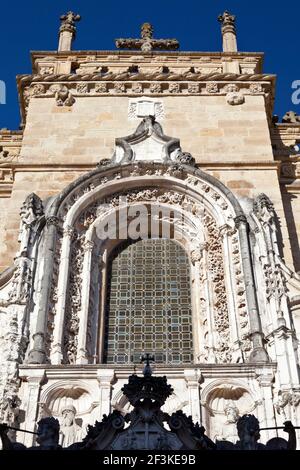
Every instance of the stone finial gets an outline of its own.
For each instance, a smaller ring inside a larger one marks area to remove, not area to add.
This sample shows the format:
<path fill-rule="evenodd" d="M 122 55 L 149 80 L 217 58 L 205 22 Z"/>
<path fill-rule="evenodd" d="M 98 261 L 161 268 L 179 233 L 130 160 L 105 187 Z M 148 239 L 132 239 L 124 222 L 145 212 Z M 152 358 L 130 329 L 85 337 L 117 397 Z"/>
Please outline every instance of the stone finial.
<path fill-rule="evenodd" d="M 116 47 L 120 49 L 134 49 L 141 50 L 147 52 L 154 50 L 175 50 L 179 48 L 179 42 L 175 39 L 153 39 L 153 26 L 149 23 L 144 23 L 141 27 L 141 38 L 135 39 L 128 38 L 127 40 L 122 38 L 115 41 Z"/>
<path fill-rule="evenodd" d="M 59 42 L 58 51 L 71 51 L 72 42 L 75 38 L 76 34 L 76 29 L 75 22 L 78 22 L 81 18 L 81 16 L 70 11 L 66 14 L 61 16 L 60 19 L 62 23 L 59 30 Z"/>
<path fill-rule="evenodd" d="M 145 22 L 147 23 L 143 23 L 141 27 L 141 38 L 146 39 L 152 39 L 153 37 L 153 26 L 149 23 Z"/>
<path fill-rule="evenodd" d="M 223 52 L 237 52 L 237 45 L 236 30 L 235 23 L 236 17 L 228 12 L 229 11 L 224 11 L 223 15 L 219 15 L 218 20 L 222 25 L 223 48 Z"/>

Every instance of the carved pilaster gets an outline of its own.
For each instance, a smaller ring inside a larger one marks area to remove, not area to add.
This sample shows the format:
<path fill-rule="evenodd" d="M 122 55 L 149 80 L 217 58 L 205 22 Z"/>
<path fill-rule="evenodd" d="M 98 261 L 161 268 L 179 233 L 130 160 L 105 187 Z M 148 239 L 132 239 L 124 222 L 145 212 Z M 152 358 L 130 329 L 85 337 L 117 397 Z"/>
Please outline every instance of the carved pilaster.
<path fill-rule="evenodd" d="M 112 369 L 106 369 L 102 370 L 100 368 L 97 372 L 97 378 L 99 385 L 99 395 L 100 411 L 99 415 L 102 416 L 104 414 L 108 415 L 110 413 L 111 405 L 111 398 L 112 384 L 115 378 L 115 371 Z"/>
<path fill-rule="evenodd" d="M 258 373 L 257 379 L 260 386 L 262 398 L 262 402 L 258 406 L 258 417 L 260 421 L 261 427 L 272 427 L 276 426 L 274 415 L 273 404 L 273 397 L 272 390 L 274 379 L 274 375 L 272 370 L 265 370 L 257 369 L 257 375 Z M 267 430 L 264 436 L 266 440 L 275 436 Z"/>
<path fill-rule="evenodd" d="M 200 382 L 202 378 L 201 374 L 199 370 L 186 369 L 184 371 L 184 375 L 186 383 L 188 390 L 190 413 L 194 422 L 202 422 L 201 415 L 200 392 Z"/>
<path fill-rule="evenodd" d="M 24 429 L 34 432 L 38 410 L 38 406 L 41 386 L 45 379 L 45 370 L 43 369 L 41 370 L 34 370 L 30 371 L 30 376 L 27 377 L 28 387 L 28 393 L 26 394 L 25 413 Z M 24 433 L 23 438 L 24 439 L 23 443 L 27 446 L 32 446 L 34 438 L 32 434 Z"/>

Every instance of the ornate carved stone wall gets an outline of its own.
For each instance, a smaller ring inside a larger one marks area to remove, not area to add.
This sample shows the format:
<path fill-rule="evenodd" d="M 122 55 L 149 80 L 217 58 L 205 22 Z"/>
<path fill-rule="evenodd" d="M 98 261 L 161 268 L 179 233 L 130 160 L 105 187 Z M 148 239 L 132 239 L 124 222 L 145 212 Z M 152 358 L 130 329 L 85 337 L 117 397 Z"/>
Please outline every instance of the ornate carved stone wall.
<path fill-rule="evenodd" d="M 299 425 L 299 330 L 300 280 L 298 269 L 297 167 L 299 131 L 298 117 L 289 111 L 281 125 L 272 120 L 275 76 L 262 73 L 262 54 L 231 51 L 219 53 L 148 52 L 156 43 L 151 34 L 139 41 L 149 49 L 137 52 L 70 52 L 77 15 L 63 17 L 59 53 L 32 53 L 33 74 L 18 77 L 23 131 L 0 130 L 0 152 L 1 266 L 6 269 L 0 276 L 0 419 L 33 431 L 40 416 L 52 415 L 60 419 L 63 429 L 62 442 L 70 442 L 84 435 L 87 425 L 114 409 L 124 412 L 129 406 L 120 390 L 138 364 L 128 363 L 122 367 L 104 362 L 105 306 L 109 281 L 109 258 L 121 241 L 115 236 L 102 239 L 99 234 L 113 217 L 116 221 L 116 229 L 123 232 L 127 227 L 121 216 L 125 210 L 129 212 L 128 221 L 137 223 L 135 210 L 139 207 L 146 209 L 137 220 L 167 231 L 163 238 L 174 239 L 184 251 L 189 262 L 193 343 L 192 364 L 156 365 L 155 373 L 166 374 L 175 392 L 164 405 L 169 414 L 181 408 L 206 427 L 211 438 L 235 440 L 234 424 L 240 413 L 254 413 L 265 427 L 280 425 L 287 418 Z M 32 435 L 16 436 L 26 444 L 32 443 Z M 237 43 L 224 37 L 225 45 Z M 266 431 L 266 439 L 275 435 Z"/>

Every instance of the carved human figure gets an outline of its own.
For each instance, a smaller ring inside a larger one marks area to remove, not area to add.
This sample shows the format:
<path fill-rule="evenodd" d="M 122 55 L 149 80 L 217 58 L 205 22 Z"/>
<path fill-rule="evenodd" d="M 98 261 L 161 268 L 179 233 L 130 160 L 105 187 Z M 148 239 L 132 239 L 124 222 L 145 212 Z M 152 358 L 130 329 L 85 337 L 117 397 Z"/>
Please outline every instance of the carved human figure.
<path fill-rule="evenodd" d="M 48 417 L 42 419 L 38 422 L 37 439 L 38 446 L 34 446 L 29 448 L 31 450 L 56 450 L 61 449 L 61 447 L 58 442 L 59 442 L 59 432 L 60 428 L 59 421 L 52 417 Z M 27 447 L 20 443 L 11 441 L 7 434 L 9 430 L 8 426 L 4 424 L 0 424 L 0 435 L 2 442 L 2 446 L 3 450 L 23 450 Z"/>
<path fill-rule="evenodd" d="M 41 199 L 34 193 L 30 193 L 32 194 L 28 195 L 21 207 L 20 212 L 20 224 L 19 235 L 18 239 L 20 246 L 18 254 L 19 256 L 26 253 L 30 239 L 31 231 L 32 226 L 37 219 L 43 214 L 43 205 Z"/>
<path fill-rule="evenodd" d="M 76 442 L 81 441 L 82 432 L 82 428 L 76 423 L 75 419 L 76 413 L 76 409 L 73 405 L 69 405 L 64 407 L 61 412 L 62 416 L 62 420 L 60 428 L 60 443 L 63 447 L 67 447 Z"/>
<path fill-rule="evenodd" d="M 225 440 L 230 442 L 235 443 L 237 439 L 237 433 L 236 424 L 239 418 L 239 410 L 233 401 L 229 401 L 224 407 L 224 411 L 226 419 L 225 423 L 221 427 L 219 433 L 215 437 L 215 441 L 220 441 Z"/>
<path fill-rule="evenodd" d="M 60 448 L 59 441 L 59 437 L 60 425 L 58 420 L 52 417 L 42 418 L 38 423 L 37 438 L 37 442 L 39 445 L 39 449 L 44 450 L 56 450 Z"/>
<path fill-rule="evenodd" d="M 240 440 L 235 444 L 234 449 L 239 450 L 260 450 L 277 449 L 296 450 L 296 435 L 294 427 L 290 421 L 285 421 L 283 431 L 288 433 L 289 437 L 288 441 L 281 438 L 274 438 L 268 441 L 266 445 L 257 442 L 260 438 L 260 428 L 258 419 L 254 415 L 248 414 L 243 416 L 238 419 L 237 424 L 238 435 Z M 285 446 L 283 441 L 285 441 Z"/>

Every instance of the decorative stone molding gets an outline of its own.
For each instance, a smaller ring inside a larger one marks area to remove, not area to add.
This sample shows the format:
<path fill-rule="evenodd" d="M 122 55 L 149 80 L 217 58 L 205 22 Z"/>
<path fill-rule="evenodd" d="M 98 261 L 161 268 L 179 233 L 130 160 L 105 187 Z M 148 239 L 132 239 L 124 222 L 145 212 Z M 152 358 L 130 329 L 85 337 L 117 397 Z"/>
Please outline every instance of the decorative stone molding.
<path fill-rule="evenodd" d="M 20 99 L 22 107 L 22 115 L 25 119 L 28 105 L 31 98 L 49 98 L 54 96 L 58 106 L 73 106 L 75 97 L 105 95 L 113 96 L 123 94 L 134 96 L 141 93 L 145 95 L 205 95 L 211 95 L 217 84 L 218 89 L 215 93 L 219 95 L 227 95 L 228 100 L 234 104 L 241 104 L 244 100 L 244 96 L 248 94 L 253 95 L 253 80 L 261 82 L 262 92 L 269 104 L 273 94 L 273 76 L 261 75 L 238 75 L 239 92 L 228 92 L 228 83 L 238 79 L 236 75 L 215 73 L 207 74 L 201 74 L 189 72 L 185 74 L 165 73 L 143 73 L 131 74 L 125 71 L 119 74 L 111 72 L 104 75 L 94 74 L 81 76 L 76 74 L 70 75 L 50 75 L 24 76 L 19 79 Z M 32 89 L 29 85 L 39 82 L 45 88 Z M 86 84 L 81 86 L 80 81 Z"/>

